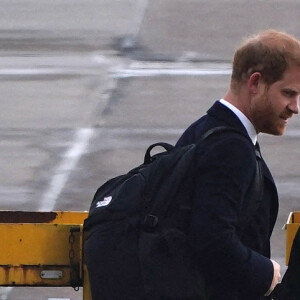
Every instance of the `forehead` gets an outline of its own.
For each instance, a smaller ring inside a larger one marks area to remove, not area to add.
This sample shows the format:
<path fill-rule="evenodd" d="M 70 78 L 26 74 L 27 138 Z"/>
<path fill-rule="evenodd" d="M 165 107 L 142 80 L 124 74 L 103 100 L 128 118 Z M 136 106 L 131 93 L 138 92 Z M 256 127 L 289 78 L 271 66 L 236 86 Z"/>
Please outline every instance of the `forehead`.
<path fill-rule="evenodd" d="M 284 73 L 282 78 L 278 81 L 274 83 L 282 88 L 289 88 L 298 92 L 299 94 L 300 92 L 300 66 L 290 66 L 292 67 L 288 67 Z"/>

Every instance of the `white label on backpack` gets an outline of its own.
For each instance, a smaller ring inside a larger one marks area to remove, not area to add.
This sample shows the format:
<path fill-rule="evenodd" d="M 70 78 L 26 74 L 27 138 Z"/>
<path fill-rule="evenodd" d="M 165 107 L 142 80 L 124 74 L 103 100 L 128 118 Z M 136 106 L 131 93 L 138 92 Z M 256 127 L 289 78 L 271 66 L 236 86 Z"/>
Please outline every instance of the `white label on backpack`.
<path fill-rule="evenodd" d="M 106 206 L 111 202 L 112 198 L 112 196 L 107 196 L 109 197 L 103 197 L 105 198 L 101 201 L 98 201 L 96 204 L 96 208 L 103 207 L 101 206 Z"/>

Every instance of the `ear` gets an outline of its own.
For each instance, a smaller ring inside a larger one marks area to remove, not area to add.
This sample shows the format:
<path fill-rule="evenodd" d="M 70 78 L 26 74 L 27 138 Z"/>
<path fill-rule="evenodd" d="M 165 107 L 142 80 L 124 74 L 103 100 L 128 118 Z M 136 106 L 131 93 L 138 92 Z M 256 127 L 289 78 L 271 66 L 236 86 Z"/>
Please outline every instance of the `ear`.
<path fill-rule="evenodd" d="M 252 73 L 247 82 L 249 91 L 254 94 L 258 93 L 259 91 L 260 84 L 262 81 L 262 76 L 260 72 L 254 72 L 256 73 Z"/>

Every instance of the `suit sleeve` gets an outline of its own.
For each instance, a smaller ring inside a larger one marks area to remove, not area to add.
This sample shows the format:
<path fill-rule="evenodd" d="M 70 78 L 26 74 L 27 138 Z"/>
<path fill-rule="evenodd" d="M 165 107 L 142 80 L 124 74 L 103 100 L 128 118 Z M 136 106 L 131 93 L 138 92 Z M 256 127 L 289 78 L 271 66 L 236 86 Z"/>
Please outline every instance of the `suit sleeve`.
<path fill-rule="evenodd" d="M 267 292 L 271 284 L 273 276 L 273 265 L 269 259 L 245 246 L 239 239 L 237 232 L 239 231 L 242 204 L 255 172 L 256 164 L 256 157 L 251 144 L 243 138 L 232 136 L 221 140 L 217 137 L 210 138 L 205 143 L 204 147 L 200 147 L 197 154 L 197 170 L 195 176 L 195 190 L 194 207 L 191 221 L 190 236 L 192 245 L 198 259 L 199 266 L 210 282 L 220 282 L 226 286 L 249 292 L 255 291 L 261 295 Z"/>

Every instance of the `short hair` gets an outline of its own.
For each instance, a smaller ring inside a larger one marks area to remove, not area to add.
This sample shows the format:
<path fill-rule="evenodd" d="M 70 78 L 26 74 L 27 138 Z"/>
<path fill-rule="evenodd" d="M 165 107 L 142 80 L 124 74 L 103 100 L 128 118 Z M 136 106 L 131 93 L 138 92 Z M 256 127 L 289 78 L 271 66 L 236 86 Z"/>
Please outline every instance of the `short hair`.
<path fill-rule="evenodd" d="M 291 35 L 280 31 L 272 30 L 267 30 L 250 37 L 244 41 L 240 47 L 236 50 L 233 61 L 232 76 L 231 75 L 232 82 L 238 83 L 248 79 L 254 72 L 260 72 L 264 81 L 268 84 L 272 84 L 282 78 L 286 69 L 293 64 L 300 67 L 300 41 Z"/>

